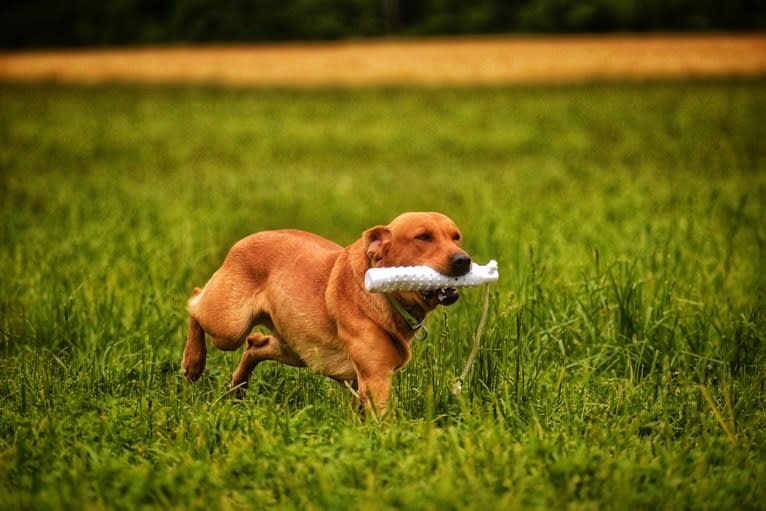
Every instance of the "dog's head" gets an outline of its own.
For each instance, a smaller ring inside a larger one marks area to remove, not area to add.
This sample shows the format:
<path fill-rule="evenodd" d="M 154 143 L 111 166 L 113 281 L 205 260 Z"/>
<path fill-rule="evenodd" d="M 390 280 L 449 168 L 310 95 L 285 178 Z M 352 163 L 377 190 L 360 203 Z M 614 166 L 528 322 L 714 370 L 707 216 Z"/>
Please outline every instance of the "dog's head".
<path fill-rule="evenodd" d="M 364 232 L 364 240 L 367 256 L 374 266 L 380 267 L 425 265 L 445 275 L 452 276 L 461 276 L 469 272 L 471 265 L 471 258 L 460 246 L 462 235 L 455 223 L 445 215 L 433 212 L 423 213 L 404 213 L 385 226 L 377 226 Z M 430 309 L 438 305 L 450 305 L 456 302 L 459 296 L 457 290 L 452 288 L 437 290 L 425 290 L 417 292 L 416 299 Z"/>

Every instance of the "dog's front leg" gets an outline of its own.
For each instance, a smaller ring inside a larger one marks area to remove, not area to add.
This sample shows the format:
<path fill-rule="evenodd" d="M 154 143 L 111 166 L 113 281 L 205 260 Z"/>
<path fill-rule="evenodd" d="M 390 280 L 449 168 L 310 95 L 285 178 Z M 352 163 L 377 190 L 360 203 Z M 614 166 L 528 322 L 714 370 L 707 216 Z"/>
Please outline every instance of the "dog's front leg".
<path fill-rule="evenodd" d="M 359 397 L 366 412 L 378 417 L 384 416 L 387 410 L 388 402 L 392 379 L 392 373 L 387 376 L 382 375 L 373 377 L 359 378 Z"/>
<path fill-rule="evenodd" d="M 402 345 L 386 331 L 374 322 L 348 315 L 343 323 L 339 324 L 339 336 L 346 346 L 349 357 L 353 364 L 357 385 L 357 394 L 366 411 L 378 417 L 382 416 L 386 413 L 391 389 L 393 376 L 397 368 L 402 367 L 408 358 L 408 353 Z"/>

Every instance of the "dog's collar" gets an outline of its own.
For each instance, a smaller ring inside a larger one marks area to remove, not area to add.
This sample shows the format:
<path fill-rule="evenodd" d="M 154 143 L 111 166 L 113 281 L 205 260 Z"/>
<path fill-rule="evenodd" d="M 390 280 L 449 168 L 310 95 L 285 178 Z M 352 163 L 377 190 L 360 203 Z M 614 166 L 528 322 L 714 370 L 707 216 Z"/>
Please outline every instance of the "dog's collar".
<path fill-rule="evenodd" d="M 415 336 L 416 340 L 422 341 L 426 339 L 428 335 L 428 331 L 424 325 L 425 317 L 420 321 L 404 308 L 400 302 L 390 293 L 384 293 L 390 303 L 405 320 L 413 331 L 416 334 L 418 330 L 422 329 L 424 333 L 421 337 Z"/>
<path fill-rule="evenodd" d="M 416 334 L 418 330 L 422 329 L 424 333 L 421 338 L 415 335 L 416 340 L 422 341 L 426 339 L 428 335 L 428 331 L 424 325 L 425 317 L 421 320 L 419 320 L 406 310 L 400 302 L 390 293 L 384 293 L 387 299 L 397 312 L 402 316 L 413 331 Z M 371 256 L 369 260 L 370 264 L 370 267 L 375 267 L 376 262 Z"/>

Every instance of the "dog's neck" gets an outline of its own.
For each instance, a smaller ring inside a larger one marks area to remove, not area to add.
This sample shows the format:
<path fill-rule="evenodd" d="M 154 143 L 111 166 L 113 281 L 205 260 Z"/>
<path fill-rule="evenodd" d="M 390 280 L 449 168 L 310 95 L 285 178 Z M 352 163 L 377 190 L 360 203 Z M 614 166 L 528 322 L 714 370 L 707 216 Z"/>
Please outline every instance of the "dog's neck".
<path fill-rule="evenodd" d="M 425 339 L 425 331 L 422 323 L 430 309 L 419 302 L 414 292 L 398 293 L 369 293 L 364 286 L 364 279 L 366 271 L 370 268 L 375 266 L 375 262 L 366 255 L 363 245 L 360 240 L 347 247 L 347 255 L 352 272 L 354 282 L 353 286 L 362 294 L 366 296 L 366 300 L 375 311 L 381 316 L 382 324 L 388 324 L 390 332 L 403 340 L 408 341 L 414 337 L 418 339 Z"/>
<path fill-rule="evenodd" d="M 397 319 L 402 319 L 409 328 L 410 334 L 419 340 L 423 340 L 427 337 L 428 332 L 425 328 L 424 324 L 428 311 L 415 299 L 410 299 L 405 296 L 413 293 L 404 293 L 386 292 L 384 294 L 388 302 L 393 310 L 392 315 L 396 324 L 402 323 Z M 365 273 L 370 268 L 376 267 L 376 260 L 367 257 L 368 266 L 364 269 Z M 418 335 L 419 330 L 422 330 L 424 334 Z"/>
<path fill-rule="evenodd" d="M 412 331 L 416 332 L 422 328 L 424 329 L 424 323 L 426 312 L 416 304 L 405 307 L 401 302 L 401 297 L 397 297 L 394 293 L 384 293 L 387 299 L 391 305 L 407 323 Z"/>

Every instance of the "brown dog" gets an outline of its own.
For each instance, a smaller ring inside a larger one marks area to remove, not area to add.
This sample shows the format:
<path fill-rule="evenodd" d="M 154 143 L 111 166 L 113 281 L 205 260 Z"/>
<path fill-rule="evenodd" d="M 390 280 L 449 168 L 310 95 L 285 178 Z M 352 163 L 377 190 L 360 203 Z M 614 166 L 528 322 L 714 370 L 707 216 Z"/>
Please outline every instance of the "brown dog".
<path fill-rule="evenodd" d="M 411 357 L 410 344 L 417 328 L 413 319 L 420 321 L 439 304 L 450 305 L 459 297 L 455 289 L 384 294 L 367 292 L 363 284 L 365 271 L 372 266 L 427 265 L 445 275 L 460 276 L 470 271 L 471 259 L 460 247 L 461 234 L 453 221 L 440 213 L 404 213 L 386 226 L 378 226 L 365 231 L 361 239 L 345 248 L 314 234 L 295 230 L 284 230 L 256 233 L 236 243 L 203 289 L 195 289 L 188 305 L 189 329 L 182 365 L 184 373 L 189 380 L 196 380 L 204 370 L 206 355 L 205 332 L 210 336 L 214 345 L 221 350 L 236 350 L 247 340 L 247 346 L 232 379 L 232 387 L 245 388 L 256 364 L 264 360 L 273 360 L 294 366 L 307 366 L 313 371 L 353 385 L 363 403 L 379 413 L 385 409 L 394 372 L 405 365 Z M 250 333 L 254 325 L 265 325 L 273 334 Z M 400 313 L 395 303 L 405 310 Z"/>

